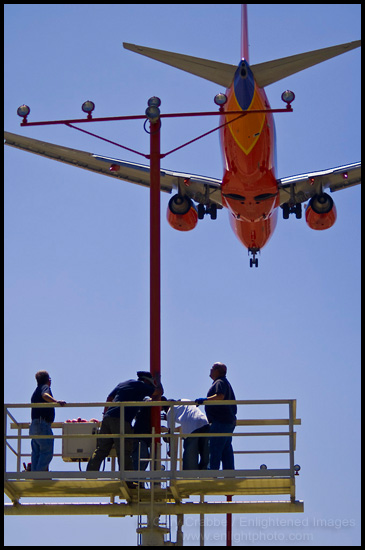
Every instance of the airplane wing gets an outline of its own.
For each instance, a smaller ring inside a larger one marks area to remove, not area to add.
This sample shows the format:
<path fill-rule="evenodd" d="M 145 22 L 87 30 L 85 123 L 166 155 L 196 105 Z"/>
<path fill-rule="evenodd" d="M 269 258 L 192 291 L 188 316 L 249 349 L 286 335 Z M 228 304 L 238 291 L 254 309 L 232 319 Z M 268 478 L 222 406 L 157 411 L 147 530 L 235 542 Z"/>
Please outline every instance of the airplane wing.
<path fill-rule="evenodd" d="M 7 132 L 4 132 L 5 144 L 29 152 L 51 159 L 132 183 L 148 187 L 150 186 L 150 166 L 124 161 L 49 143 Z M 222 208 L 221 185 L 221 180 L 201 176 L 161 169 L 160 174 L 160 181 L 161 191 L 170 193 L 174 190 L 187 195 L 195 201 L 202 204 L 215 203 L 218 208 Z"/>
<path fill-rule="evenodd" d="M 321 193 L 323 189 L 328 189 L 333 192 L 353 186 L 361 183 L 361 163 L 356 163 L 347 165 L 321 171 L 298 175 L 284 178 L 277 180 L 279 190 L 280 204 L 289 203 L 293 204 L 305 202 L 316 194 Z"/>

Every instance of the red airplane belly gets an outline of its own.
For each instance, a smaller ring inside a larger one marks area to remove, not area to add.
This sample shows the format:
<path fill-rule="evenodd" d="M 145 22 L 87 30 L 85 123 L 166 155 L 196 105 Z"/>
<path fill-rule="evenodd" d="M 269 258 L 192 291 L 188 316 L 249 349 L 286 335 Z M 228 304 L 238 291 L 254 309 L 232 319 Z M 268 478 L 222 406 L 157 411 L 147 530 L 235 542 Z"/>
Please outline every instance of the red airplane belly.
<path fill-rule="evenodd" d="M 235 121 L 233 115 L 226 115 L 224 119 L 233 121 L 221 130 L 221 140 L 226 170 L 222 182 L 222 191 L 223 205 L 230 209 L 239 219 L 251 222 L 266 219 L 277 205 L 278 196 L 275 169 L 275 134 L 273 117 L 271 113 L 251 113 Z M 250 109 L 257 109 L 270 108 L 263 90 L 256 89 Z M 239 106 L 233 93 L 229 99 L 227 110 L 236 110 Z"/>
<path fill-rule="evenodd" d="M 275 129 L 273 115 L 269 112 L 256 112 L 254 111 L 271 109 L 264 90 L 256 86 L 250 104 L 246 109 L 248 113 L 240 117 L 235 114 L 229 114 L 221 116 L 221 123 L 230 122 L 222 128 L 220 133 L 223 155 L 225 159 L 226 170 L 235 174 L 240 174 L 245 180 L 245 187 L 255 187 L 264 174 L 271 172 L 275 181 Z M 235 95 L 234 86 L 227 91 L 228 99 L 225 111 L 238 111 L 242 109 Z"/>
<path fill-rule="evenodd" d="M 264 90 L 258 87 L 247 63 L 243 59 L 236 72 L 232 85 L 227 92 L 226 114 L 222 114 L 221 120 L 222 126 L 220 135 L 225 165 L 225 172 L 222 182 L 222 204 L 230 210 L 230 222 L 237 237 L 253 254 L 267 243 L 275 228 L 277 220 L 277 207 L 279 203 L 278 189 L 276 179 L 275 127 L 272 113 L 268 112 L 270 106 Z M 243 116 L 236 116 L 241 109 Z"/>
<path fill-rule="evenodd" d="M 276 208 L 269 217 L 256 222 L 248 222 L 244 220 L 235 218 L 230 212 L 229 217 L 232 228 L 239 240 L 249 249 L 259 249 L 263 248 L 270 238 L 276 226 L 278 215 L 278 211 Z"/>

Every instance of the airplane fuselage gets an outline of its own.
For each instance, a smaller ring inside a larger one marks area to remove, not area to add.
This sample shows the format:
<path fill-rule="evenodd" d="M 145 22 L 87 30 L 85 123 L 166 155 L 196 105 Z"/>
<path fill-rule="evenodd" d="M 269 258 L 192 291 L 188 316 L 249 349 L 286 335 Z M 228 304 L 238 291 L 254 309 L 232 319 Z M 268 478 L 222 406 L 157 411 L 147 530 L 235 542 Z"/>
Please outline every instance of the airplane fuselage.
<path fill-rule="evenodd" d="M 221 129 L 221 143 L 225 167 L 222 183 L 222 193 L 223 205 L 230 210 L 230 222 L 237 237 L 249 250 L 259 250 L 267 243 L 275 228 L 277 220 L 278 192 L 276 177 L 276 150 L 275 127 L 272 112 L 247 114 L 237 119 L 238 115 L 222 115 L 221 123 L 232 121 Z M 237 68 L 232 85 L 226 92 L 228 100 L 225 107 L 227 111 L 270 109 L 269 101 L 263 88 L 258 87 L 248 63 L 243 59 Z"/>

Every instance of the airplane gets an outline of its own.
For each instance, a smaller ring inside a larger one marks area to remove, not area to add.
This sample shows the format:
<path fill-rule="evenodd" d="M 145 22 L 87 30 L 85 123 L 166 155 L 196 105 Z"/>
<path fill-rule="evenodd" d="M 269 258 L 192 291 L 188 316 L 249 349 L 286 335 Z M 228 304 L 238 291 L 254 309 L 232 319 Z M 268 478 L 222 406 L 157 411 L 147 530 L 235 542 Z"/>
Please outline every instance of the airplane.
<path fill-rule="evenodd" d="M 190 231 L 196 227 L 198 220 L 209 214 L 212 219 L 216 219 L 218 209 L 227 208 L 232 229 L 238 238 L 247 249 L 250 257 L 250 267 L 258 267 L 258 255 L 271 237 L 276 226 L 280 207 L 285 220 L 292 214 L 299 220 L 302 216 L 302 204 L 308 201 L 305 213 L 306 224 L 314 230 L 326 230 L 334 225 L 337 215 L 333 198 L 325 190 L 333 192 L 361 183 L 361 166 L 359 162 L 333 168 L 278 179 L 276 173 L 276 146 L 274 117 L 264 88 L 269 85 L 310 67 L 361 46 L 360 40 L 308 52 L 253 65 L 249 64 L 247 4 L 242 4 L 241 59 L 238 66 L 123 42 L 125 49 L 148 57 L 208 80 L 226 88 L 226 93 L 217 94 L 215 101 L 220 107 L 220 138 L 225 167 L 222 179 L 160 169 L 160 191 L 174 194 L 168 203 L 167 220 L 174 229 L 181 231 Z M 52 159 L 136 184 L 150 186 L 149 166 L 103 156 L 69 148 L 10 133 L 4 132 L 5 144 Z M 295 96 L 288 90 L 281 95 L 288 109 Z M 254 111 L 238 118 L 236 111 Z"/>

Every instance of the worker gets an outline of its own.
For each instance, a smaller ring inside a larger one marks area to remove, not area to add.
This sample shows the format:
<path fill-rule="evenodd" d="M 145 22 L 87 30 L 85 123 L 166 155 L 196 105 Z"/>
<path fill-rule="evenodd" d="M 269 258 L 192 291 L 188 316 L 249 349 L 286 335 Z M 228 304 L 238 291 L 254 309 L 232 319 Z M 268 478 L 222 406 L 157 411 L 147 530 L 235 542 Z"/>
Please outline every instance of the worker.
<path fill-rule="evenodd" d="M 47 471 L 50 463 L 53 457 L 54 449 L 54 441 L 53 437 L 49 439 L 31 439 L 31 446 L 32 451 L 31 458 L 31 471 Z M 55 415 L 55 411 L 54 407 L 40 408 L 34 406 L 31 410 L 31 422 L 28 435 L 33 436 L 37 435 L 42 436 L 48 435 L 53 436 L 51 426 L 54 421 Z M 31 399 L 31 403 L 55 403 L 64 406 L 66 402 L 62 400 L 58 400 L 54 399 L 51 389 L 51 379 L 49 373 L 44 370 L 36 372 L 35 376 L 37 383 L 37 387 L 33 393 Z"/>
<path fill-rule="evenodd" d="M 151 373 L 144 371 L 137 371 L 137 380 L 128 380 L 117 385 L 107 397 L 107 402 L 118 402 L 141 401 L 147 396 L 157 400 L 163 393 L 162 384 L 155 384 Z M 97 440 L 97 447 L 90 459 L 87 468 L 88 471 L 98 471 L 103 460 L 108 456 L 114 443 L 120 468 L 120 437 L 109 438 L 101 438 Z M 104 415 L 99 434 L 120 434 L 120 406 L 104 407 Z M 133 407 L 129 406 L 124 408 L 124 434 L 133 434 L 133 432 L 131 424 L 138 411 L 138 407 Z M 131 455 L 133 448 L 133 439 L 126 437 L 124 441 L 124 463 L 125 470 L 133 470 L 133 464 Z"/>
<path fill-rule="evenodd" d="M 209 438 L 209 469 L 214 470 L 219 470 L 221 461 L 223 469 L 234 469 L 234 457 L 232 443 L 232 434 L 236 425 L 237 406 L 235 404 L 223 405 L 213 405 L 209 403 L 218 400 L 235 400 L 235 395 L 231 386 L 226 377 L 227 369 L 226 365 L 220 362 L 215 362 L 211 368 L 209 376 L 213 379 L 213 384 L 208 390 L 206 398 L 199 398 L 195 400 L 197 405 L 201 404 L 206 401 L 205 411 L 210 425 L 210 434 L 223 433 L 228 435 L 220 437 L 213 437 Z"/>
<path fill-rule="evenodd" d="M 170 433 L 174 431 L 175 423 L 179 423 L 183 434 L 188 434 L 209 433 L 209 423 L 205 414 L 193 405 L 187 405 L 181 404 L 169 408 L 166 416 L 167 424 Z M 209 437 L 184 437 L 183 462 L 183 470 L 189 470 L 193 469 L 198 470 L 207 469 L 209 460 Z M 182 399 L 178 402 L 191 401 L 188 399 Z"/>
<path fill-rule="evenodd" d="M 152 438 L 140 437 L 142 438 L 134 438 L 133 443 L 133 449 L 132 453 L 133 465 L 134 470 L 146 470 L 147 467 L 150 461 Z M 152 432 L 151 414 L 152 406 L 146 406 L 144 407 L 140 407 L 134 421 L 133 430 L 133 434 L 151 434 Z M 162 396 L 158 399 L 162 401 L 166 401 L 166 397 Z M 143 401 L 151 401 L 151 397 L 146 397 Z"/>

